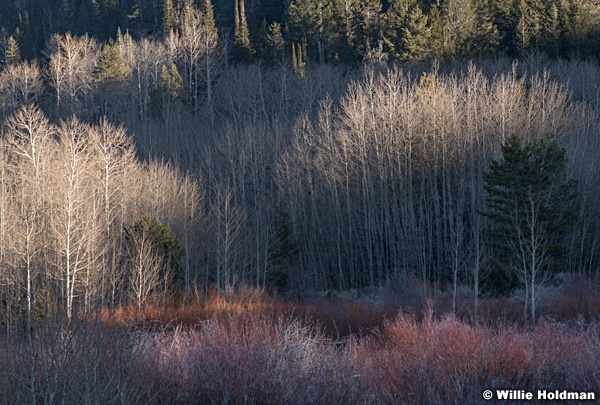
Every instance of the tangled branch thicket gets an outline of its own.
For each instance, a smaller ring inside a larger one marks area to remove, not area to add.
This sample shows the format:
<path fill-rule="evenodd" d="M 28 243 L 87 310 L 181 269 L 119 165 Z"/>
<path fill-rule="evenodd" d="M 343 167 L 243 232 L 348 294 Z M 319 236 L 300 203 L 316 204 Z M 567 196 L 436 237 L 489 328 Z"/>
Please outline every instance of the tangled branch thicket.
<path fill-rule="evenodd" d="M 0 352 L 0 401 L 4 403 L 50 402 L 79 403 L 86 402 L 164 404 L 221 403 L 309 404 L 336 403 L 367 404 L 422 403 L 426 404 L 479 403 L 484 389 L 534 389 L 540 387 L 547 390 L 598 391 L 600 368 L 595 360 L 600 354 L 599 323 L 572 322 L 565 324 L 545 320 L 530 329 L 503 323 L 474 326 L 451 315 L 435 316 L 431 309 L 415 315 L 400 312 L 396 317 L 390 318 L 365 337 L 336 337 L 301 317 L 260 310 L 243 310 L 239 312 L 222 312 L 190 327 L 179 326 L 166 329 L 125 329 L 104 323 L 74 322 L 67 326 L 51 322 L 36 331 L 33 352 L 35 363 L 35 390 L 31 392 L 26 358 L 31 355 L 27 346 L 3 336 L 0 344 L 7 349 Z"/>

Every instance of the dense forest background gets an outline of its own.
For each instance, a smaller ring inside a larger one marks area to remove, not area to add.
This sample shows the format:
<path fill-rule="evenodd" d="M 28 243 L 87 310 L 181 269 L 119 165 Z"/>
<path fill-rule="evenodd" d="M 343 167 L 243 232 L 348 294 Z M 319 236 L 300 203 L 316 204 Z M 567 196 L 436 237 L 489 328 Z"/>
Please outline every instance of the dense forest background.
<path fill-rule="evenodd" d="M 526 143 L 552 138 L 566 151 L 568 177 L 576 181 L 575 197 L 564 201 L 572 215 L 544 276 L 567 271 L 595 278 L 600 260 L 599 206 L 600 86 L 598 6 L 581 1 L 379 1 L 201 2 L 31 0 L 7 2 L 0 17 L 2 61 L 0 75 L 1 163 L 0 180 L 0 294 L 9 321 L 18 320 L 22 313 L 41 313 L 57 306 L 71 313 L 198 290 L 247 284 L 300 293 L 309 289 L 349 289 L 419 282 L 425 291 L 467 284 L 479 294 L 502 293 L 531 282 L 526 270 L 521 273 L 486 238 L 493 219 L 482 214 L 486 200 L 484 175 L 507 139 L 517 135 Z"/>
<path fill-rule="evenodd" d="M 52 34 L 88 35 L 102 42 L 115 37 L 118 30 L 129 33 L 135 41 L 146 37 L 167 38 L 171 32 L 184 33 L 189 30 L 194 7 L 211 14 L 222 44 L 227 46 L 226 58 L 228 62 L 276 62 L 281 54 L 298 59 L 298 63 L 309 61 L 315 63 L 360 63 L 366 58 L 386 57 L 390 60 L 414 61 L 423 59 L 489 55 L 501 52 L 515 57 L 530 49 L 542 50 L 555 57 L 577 55 L 581 57 L 597 55 L 599 48 L 598 7 L 595 2 L 586 0 L 486 0 L 482 1 L 460 0 L 431 1 L 427 0 L 366 1 L 350 0 L 289 0 L 215 1 L 211 4 L 192 0 L 4 0 L 0 20 L 3 44 L 11 36 L 19 43 L 23 57 L 29 59 L 42 57 Z"/>

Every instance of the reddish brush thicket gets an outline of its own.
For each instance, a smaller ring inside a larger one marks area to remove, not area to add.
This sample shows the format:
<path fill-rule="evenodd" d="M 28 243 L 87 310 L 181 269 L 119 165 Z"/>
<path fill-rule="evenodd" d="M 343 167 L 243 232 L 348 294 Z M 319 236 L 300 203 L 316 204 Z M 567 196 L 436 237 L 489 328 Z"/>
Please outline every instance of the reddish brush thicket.
<path fill-rule="evenodd" d="M 475 324 L 451 315 L 437 315 L 435 303 L 424 309 L 390 315 L 392 305 L 366 299 L 348 302 L 320 300 L 303 303 L 281 302 L 251 289 L 238 294 L 215 294 L 201 302 L 161 307 L 158 303 L 136 311 L 130 307 L 104 314 L 95 322 L 72 319 L 70 323 L 49 323 L 34 330 L 32 348 L 23 337 L 7 336 L 0 339 L 0 403 L 42 402 L 46 403 L 209 404 L 434 404 L 481 403 L 483 391 L 499 389 L 600 391 L 600 322 L 578 319 L 562 323 L 543 319 L 533 326 L 497 321 Z"/>
<path fill-rule="evenodd" d="M 331 341 L 309 327 L 302 326 L 300 322 L 282 318 L 273 319 L 257 313 L 219 315 L 196 330 L 158 335 L 147 341 L 146 357 L 151 370 L 155 370 L 160 376 L 166 389 L 161 396 L 160 402 L 176 401 L 186 403 L 349 403 L 363 396 L 365 380 L 361 378 L 360 367 L 344 357 Z"/>
<path fill-rule="evenodd" d="M 237 291 L 219 292 L 213 289 L 204 297 L 185 302 L 184 301 L 172 302 L 167 305 L 161 302 L 147 302 L 139 308 L 135 303 L 110 310 L 102 309 L 100 317 L 104 323 L 123 326 L 141 326 L 159 329 L 180 325 L 191 327 L 218 314 L 247 313 L 259 313 L 274 317 L 284 316 L 302 319 L 304 323 L 317 325 L 327 335 L 337 338 L 354 334 L 364 334 L 382 324 L 384 320 L 395 317 L 400 307 L 399 303 L 384 299 L 374 300 L 367 297 L 341 300 L 335 298 L 319 297 L 306 301 L 277 300 L 260 289 L 245 287 Z"/>
<path fill-rule="evenodd" d="M 357 403 L 415 403 L 430 404 L 479 403 L 484 389 L 535 389 L 592 391 L 600 389 L 600 366 L 595 361 L 600 355 L 599 324 L 579 324 L 567 325 L 544 322 L 530 329 L 504 325 L 490 326 L 471 326 L 451 316 L 439 319 L 427 315 L 421 322 L 402 314 L 367 337 L 346 339 L 340 342 L 327 337 L 314 328 L 303 326 L 301 321 L 279 317 L 274 319 L 259 313 L 237 313 L 217 316 L 193 330 L 164 333 L 144 338 L 144 363 L 163 388 L 157 398 L 157 402 L 198 403 Z"/>
<path fill-rule="evenodd" d="M 473 327 L 451 316 L 436 321 L 429 317 L 418 323 L 413 318 L 401 315 L 382 329 L 374 343 L 366 344 L 365 355 L 371 354 L 375 365 L 371 371 L 379 398 L 385 403 L 480 403 L 482 392 L 487 389 L 518 389 L 533 390 L 538 389 L 592 391 L 600 388 L 598 377 L 600 367 L 595 360 L 600 353 L 598 337 L 600 324 L 571 325 L 543 322 L 532 328 L 526 329 L 505 325 Z"/>

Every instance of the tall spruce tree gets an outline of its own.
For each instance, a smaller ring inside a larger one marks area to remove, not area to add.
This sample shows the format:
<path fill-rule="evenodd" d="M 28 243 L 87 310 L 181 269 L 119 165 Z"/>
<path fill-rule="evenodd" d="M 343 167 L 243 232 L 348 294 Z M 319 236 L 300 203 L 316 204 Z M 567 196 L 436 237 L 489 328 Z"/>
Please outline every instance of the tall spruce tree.
<path fill-rule="evenodd" d="M 130 77 L 130 70 L 126 60 L 121 54 L 119 48 L 119 44 L 110 39 L 107 44 L 103 46 L 98 59 L 98 63 L 94 71 L 94 79 L 96 82 L 109 81 L 124 82 Z"/>
<path fill-rule="evenodd" d="M 483 215 L 489 218 L 492 225 L 487 234 L 489 244 L 496 249 L 506 264 L 517 273 L 526 289 L 525 313 L 529 312 L 530 319 L 534 322 L 536 315 L 536 305 L 539 292 L 538 286 L 551 275 L 551 271 L 556 267 L 558 257 L 564 248 L 562 244 L 563 235 L 567 228 L 571 210 L 570 206 L 576 195 L 575 190 L 576 182 L 568 177 L 566 152 L 553 139 L 546 139 L 523 145 L 519 137 L 513 135 L 502 145 L 502 158 L 491 163 L 489 171 L 484 174 L 484 187 L 488 194 Z"/>
<path fill-rule="evenodd" d="M 234 14 L 234 33 L 232 53 L 233 61 L 239 63 L 241 62 L 250 63 L 254 54 L 254 50 L 251 44 L 250 38 L 250 34 L 247 21 L 245 9 L 245 0 L 235 0 Z"/>
<path fill-rule="evenodd" d="M 283 37 L 280 23 L 274 22 L 268 26 L 267 31 L 265 35 L 265 44 L 266 42 L 264 59 L 268 62 L 272 64 L 277 63 L 283 60 L 284 56 L 285 42 Z"/>
<path fill-rule="evenodd" d="M 335 41 L 336 31 L 333 6 L 332 2 L 320 0 L 293 0 L 288 4 L 286 22 L 288 35 L 292 43 L 302 42 L 306 41 L 306 46 L 303 51 L 308 58 L 312 61 L 323 63 L 327 61 L 329 51 L 332 51 L 332 45 Z"/>
<path fill-rule="evenodd" d="M 13 36 L 9 36 L 5 46 L 3 62 L 4 65 L 11 65 L 20 62 L 21 58 L 20 48 L 18 43 Z"/>
<path fill-rule="evenodd" d="M 418 7 L 414 0 L 391 0 L 387 9 L 382 18 L 382 35 L 385 51 L 389 53 L 393 57 L 399 59 L 402 53 L 402 30 L 410 7 L 414 6 Z"/>
<path fill-rule="evenodd" d="M 350 31 L 347 33 L 348 37 L 348 41 L 353 53 L 353 59 L 357 61 L 361 60 L 371 49 L 377 46 L 380 34 L 380 21 L 382 6 L 380 0 L 361 0 L 351 3 L 349 16 L 350 20 Z"/>
<path fill-rule="evenodd" d="M 169 35 L 171 31 L 174 31 L 177 27 L 177 18 L 175 8 L 172 0 L 163 0 L 163 17 L 162 21 L 163 31 L 163 35 L 165 38 Z"/>
<path fill-rule="evenodd" d="M 431 29 L 428 23 L 428 16 L 422 12 L 421 7 L 415 4 L 410 9 L 406 16 L 404 25 L 401 29 L 401 37 L 402 51 L 401 56 L 403 60 L 418 61 L 424 59 L 430 55 L 432 49 L 431 44 Z"/>

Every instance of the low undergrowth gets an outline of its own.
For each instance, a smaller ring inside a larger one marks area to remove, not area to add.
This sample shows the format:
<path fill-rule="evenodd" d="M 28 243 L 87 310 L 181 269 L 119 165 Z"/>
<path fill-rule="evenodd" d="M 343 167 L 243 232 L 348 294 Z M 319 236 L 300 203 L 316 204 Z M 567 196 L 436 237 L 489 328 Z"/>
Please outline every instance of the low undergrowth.
<path fill-rule="evenodd" d="M 595 297 L 579 296 L 580 305 L 558 293 L 555 297 L 556 318 L 552 319 L 548 314 L 534 325 L 508 320 L 507 312 L 497 318 L 474 320 L 470 318 L 466 296 L 460 307 L 466 315 L 462 317 L 443 312 L 444 299 L 405 309 L 398 299 L 364 297 L 350 300 L 318 298 L 305 302 L 279 300 L 252 289 L 211 295 L 201 300 L 162 306 L 156 303 L 137 309 L 126 307 L 100 313 L 97 317 L 48 322 L 32 331 L 30 345 L 25 333 L 2 336 L 0 342 L 0 403 L 242 404 L 483 404 L 482 392 L 488 389 L 593 391 L 600 396 L 600 322 L 594 319 Z M 482 311 L 497 313 L 501 300 L 482 301 Z M 564 294 L 582 291 L 568 284 Z M 567 317 L 576 307 L 588 312 Z"/>

